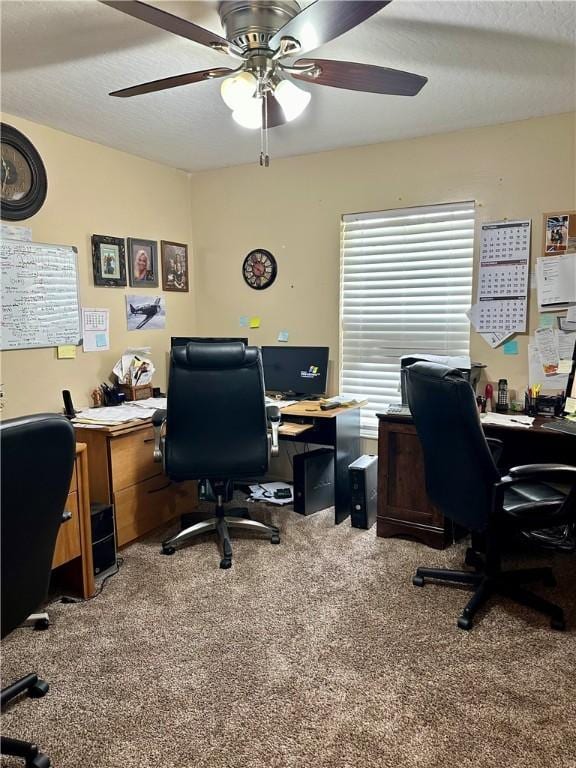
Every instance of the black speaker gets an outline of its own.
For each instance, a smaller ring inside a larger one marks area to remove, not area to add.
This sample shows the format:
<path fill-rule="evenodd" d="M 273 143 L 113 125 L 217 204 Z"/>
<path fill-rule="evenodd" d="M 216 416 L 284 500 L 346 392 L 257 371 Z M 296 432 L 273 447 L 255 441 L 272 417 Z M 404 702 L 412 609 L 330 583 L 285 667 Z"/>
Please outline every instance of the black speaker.
<path fill-rule="evenodd" d="M 116 544 L 114 510 L 113 505 L 99 504 L 91 504 L 91 522 L 94 575 L 101 578 L 116 570 L 117 565 L 116 560 Z"/>
<path fill-rule="evenodd" d="M 323 448 L 294 455 L 293 460 L 294 504 L 294 511 L 304 515 L 308 515 L 334 505 L 334 454 L 332 449 Z"/>
<path fill-rule="evenodd" d="M 363 455 L 349 465 L 349 473 L 351 497 L 351 523 L 352 527 L 367 529 L 371 528 L 376 521 L 377 507 L 377 455 Z"/>

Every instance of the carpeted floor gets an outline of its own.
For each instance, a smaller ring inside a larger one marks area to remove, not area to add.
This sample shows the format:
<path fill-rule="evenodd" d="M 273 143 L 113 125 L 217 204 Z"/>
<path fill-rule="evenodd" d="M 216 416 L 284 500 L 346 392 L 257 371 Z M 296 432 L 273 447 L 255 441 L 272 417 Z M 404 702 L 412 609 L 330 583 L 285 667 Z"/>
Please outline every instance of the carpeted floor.
<path fill-rule="evenodd" d="M 576 768 L 576 556 L 545 554 L 554 565 L 560 586 L 549 593 L 566 607 L 571 632 L 552 632 L 544 618 L 499 600 L 469 634 L 456 629 L 455 620 L 467 597 L 463 590 L 428 585 L 422 590 L 410 586 L 416 565 L 461 565 L 462 545 L 438 552 L 409 541 L 377 539 L 374 532 L 334 526 L 330 509 L 307 519 L 285 510 L 258 509 L 254 516 L 276 520 L 282 529 L 282 544 L 247 538 L 235 540 L 233 569 L 221 571 L 215 540 L 207 537 L 169 557 L 159 555 L 160 533 L 124 550 L 124 566 L 94 601 L 76 605 L 54 604 L 50 609 L 52 627 L 45 633 L 20 628 L 3 642 L 3 682 L 35 669 L 51 684 L 50 694 L 40 700 L 24 700 L 6 711 L 2 732 L 19 737 L 33 736 L 52 758 L 55 768 L 433 768 Z M 23 765 L 4 758 L 1 766 Z"/>

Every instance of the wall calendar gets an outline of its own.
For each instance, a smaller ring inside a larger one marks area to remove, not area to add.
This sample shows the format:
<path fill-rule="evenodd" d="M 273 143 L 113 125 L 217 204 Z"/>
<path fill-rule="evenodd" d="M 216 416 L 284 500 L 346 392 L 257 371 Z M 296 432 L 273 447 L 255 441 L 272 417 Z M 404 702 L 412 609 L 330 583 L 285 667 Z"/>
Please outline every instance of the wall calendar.
<path fill-rule="evenodd" d="M 481 227 L 480 262 L 477 298 L 478 303 L 477 330 L 482 333 L 487 332 L 522 332 L 526 331 L 529 263 L 531 236 L 531 220 L 493 222 L 484 224 Z"/>

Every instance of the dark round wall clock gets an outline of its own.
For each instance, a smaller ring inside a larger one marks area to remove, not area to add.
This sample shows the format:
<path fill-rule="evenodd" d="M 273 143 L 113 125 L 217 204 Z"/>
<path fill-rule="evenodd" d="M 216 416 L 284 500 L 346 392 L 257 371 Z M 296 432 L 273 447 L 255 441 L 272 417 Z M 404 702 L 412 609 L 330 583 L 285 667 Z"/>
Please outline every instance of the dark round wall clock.
<path fill-rule="evenodd" d="M 272 285 L 277 275 L 277 264 L 275 258 L 269 251 L 262 249 L 255 249 L 248 254 L 244 260 L 242 270 L 243 276 L 246 283 L 252 288 L 256 290 L 262 290 Z"/>
<path fill-rule="evenodd" d="M 0 149 L 1 153 L 0 168 L 0 215 L 2 219 L 16 221 L 29 218 L 39 211 L 45 201 L 47 190 L 47 179 L 44 165 L 39 154 L 33 145 L 20 131 L 9 125 L 0 123 Z"/>

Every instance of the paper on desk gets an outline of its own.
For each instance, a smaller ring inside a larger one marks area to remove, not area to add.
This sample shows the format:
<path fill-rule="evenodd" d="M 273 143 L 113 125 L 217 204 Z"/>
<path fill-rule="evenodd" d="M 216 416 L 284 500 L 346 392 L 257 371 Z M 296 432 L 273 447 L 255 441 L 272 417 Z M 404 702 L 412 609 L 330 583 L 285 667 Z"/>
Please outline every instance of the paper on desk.
<path fill-rule="evenodd" d="M 125 351 L 115 365 L 112 372 L 117 376 L 120 383 L 135 386 L 147 385 L 151 383 L 155 368 L 152 362 L 149 358 L 150 351 L 150 347 L 144 347 L 140 348 L 130 348 Z"/>
<path fill-rule="evenodd" d="M 76 414 L 76 420 L 86 420 L 103 424 L 121 424 L 136 419 L 146 419 L 151 417 L 156 409 L 152 408 L 143 408 L 135 406 L 131 404 L 125 404 L 120 406 L 84 409 Z"/>
<path fill-rule="evenodd" d="M 274 405 L 281 409 L 285 408 L 298 402 L 299 401 L 293 400 L 280 400 L 276 399 L 266 396 L 265 399 L 265 405 L 267 406 Z"/>
<path fill-rule="evenodd" d="M 130 402 L 131 406 L 135 407 L 151 409 L 167 409 L 167 397 L 151 397 L 144 399 Z"/>
<path fill-rule="evenodd" d="M 294 503 L 293 502 L 293 489 L 290 484 L 283 482 L 270 482 L 249 486 L 251 493 L 249 500 L 262 502 L 282 506 Z M 289 489 L 291 492 L 291 497 L 284 499 L 278 499 L 274 498 L 274 491 L 278 489 Z"/>
<path fill-rule="evenodd" d="M 491 412 L 480 415 L 481 422 L 486 424 L 500 425 L 523 428 L 530 428 L 534 421 L 534 417 L 527 416 L 520 414 L 509 415 Z"/>

